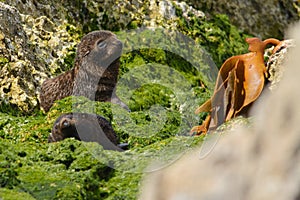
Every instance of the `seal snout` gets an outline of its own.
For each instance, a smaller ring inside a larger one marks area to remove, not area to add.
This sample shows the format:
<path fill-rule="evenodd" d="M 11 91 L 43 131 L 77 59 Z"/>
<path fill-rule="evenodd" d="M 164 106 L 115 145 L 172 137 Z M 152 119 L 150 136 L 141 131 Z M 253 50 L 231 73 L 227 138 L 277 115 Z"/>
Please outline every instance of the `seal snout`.
<path fill-rule="evenodd" d="M 117 47 L 122 50 L 123 46 L 123 44 L 120 40 L 116 38 L 113 42 L 113 44 Z"/>
<path fill-rule="evenodd" d="M 55 140 L 52 134 L 51 132 L 48 138 L 48 143 L 56 142 L 55 141 Z"/>
<path fill-rule="evenodd" d="M 118 57 L 120 56 L 123 48 L 123 44 L 120 40 L 115 37 L 111 37 L 107 39 L 107 41 L 110 45 L 111 47 L 112 48 L 108 49 L 108 54 L 113 54 L 118 55 Z"/>

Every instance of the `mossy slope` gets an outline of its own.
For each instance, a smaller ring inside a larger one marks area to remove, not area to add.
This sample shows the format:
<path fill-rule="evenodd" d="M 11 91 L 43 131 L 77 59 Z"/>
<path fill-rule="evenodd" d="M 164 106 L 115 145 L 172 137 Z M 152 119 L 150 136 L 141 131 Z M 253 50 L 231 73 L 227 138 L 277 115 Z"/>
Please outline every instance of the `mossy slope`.
<path fill-rule="evenodd" d="M 139 188 L 139 183 L 144 171 L 156 170 L 175 161 L 178 157 L 202 141 L 201 137 L 190 137 L 188 133 L 191 127 L 200 123 L 205 116 L 195 116 L 194 109 L 210 97 L 217 69 L 226 58 L 246 51 L 247 47 L 243 39 L 247 36 L 230 24 L 226 16 L 220 15 L 208 20 L 201 12 L 175 2 L 169 2 L 167 9 L 174 11 L 174 15 L 164 16 L 158 12 L 163 6 L 158 3 L 158 9 L 147 0 L 143 4 L 127 2 L 119 7 L 110 5 L 121 2 L 106 1 L 102 4 L 96 1 L 41 1 L 35 4 L 16 5 L 14 1 L 6 0 L 10 5 L 16 6 L 22 15 L 22 21 L 31 48 L 40 53 L 37 57 L 42 60 L 35 60 L 34 66 L 45 67 L 41 70 L 45 76 L 56 75 L 71 68 L 73 63 L 77 44 L 82 36 L 91 30 L 104 29 L 114 31 L 124 44 L 124 52 L 121 58 L 121 66 L 117 94 L 131 109 L 130 113 L 113 104 L 100 102 L 95 103 L 84 98 L 69 97 L 57 102 L 48 114 L 43 114 L 37 107 L 29 112 L 7 103 L 0 106 L 0 187 L 0 196 L 4 199 L 72 199 L 136 199 Z M 111 122 L 121 142 L 128 142 L 130 150 L 126 152 L 116 152 L 103 150 L 97 143 L 87 143 L 69 139 L 48 145 L 47 139 L 55 119 L 63 113 L 72 111 L 95 113 L 103 116 Z M 0 66 L 9 66 L 10 60 L 0 59 Z M 138 12 L 132 12 L 132 5 L 138 6 Z M 31 15 L 28 6 L 37 11 Z M 48 65 L 52 55 L 56 60 Z M 149 168 L 150 163 L 162 163 L 153 166 Z M 34 88 L 38 91 L 40 84 Z"/>

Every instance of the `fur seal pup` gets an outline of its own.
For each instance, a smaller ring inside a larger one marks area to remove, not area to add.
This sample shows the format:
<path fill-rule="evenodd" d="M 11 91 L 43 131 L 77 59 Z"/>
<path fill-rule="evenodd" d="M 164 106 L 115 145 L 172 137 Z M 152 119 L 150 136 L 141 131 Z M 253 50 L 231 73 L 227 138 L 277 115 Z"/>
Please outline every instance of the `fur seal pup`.
<path fill-rule="evenodd" d="M 117 82 L 119 71 L 120 63 L 119 59 L 122 51 L 123 45 L 121 41 L 117 39 L 116 35 L 108 31 L 93 31 L 84 36 L 78 46 L 74 64 L 74 68 L 54 78 L 48 79 L 42 84 L 40 96 L 40 106 L 47 112 L 51 108 L 55 100 L 63 99 L 65 97 L 73 95 L 74 96 L 83 96 L 88 98 L 91 100 L 112 102 L 120 105 L 129 111 L 129 109 L 116 95 L 114 90 Z"/>
<path fill-rule="evenodd" d="M 102 145 L 104 149 L 121 151 L 127 148 L 127 144 L 118 144 L 118 139 L 110 123 L 106 119 L 101 116 L 93 114 L 83 113 L 66 113 L 57 118 L 53 126 L 51 133 L 48 138 L 48 142 L 54 142 L 62 140 L 66 138 L 74 137 L 75 139 L 90 142 L 97 142 Z"/>

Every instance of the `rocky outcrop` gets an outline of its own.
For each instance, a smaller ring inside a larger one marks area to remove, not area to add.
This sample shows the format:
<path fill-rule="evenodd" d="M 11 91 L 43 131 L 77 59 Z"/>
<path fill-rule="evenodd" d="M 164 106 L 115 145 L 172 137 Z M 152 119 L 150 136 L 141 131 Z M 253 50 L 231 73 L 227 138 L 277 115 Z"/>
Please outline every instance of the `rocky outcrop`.
<path fill-rule="evenodd" d="M 185 0 L 189 5 L 193 5 L 194 7 L 203 11 L 207 14 L 212 14 L 220 13 L 225 14 L 229 16 L 231 22 L 242 30 L 248 33 L 264 39 L 270 37 L 283 38 L 285 29 L 288 25 L 294 22 L 299 20 L 299 16 L 297 8 L 297 1 L 291 0 L 279 0 L 275 1 L 271 0 L 262 1 L 258 0 L 234 0 L 230 1 L 222 0 L 210 0 L 206 1 L 190 0 Z"/>
<path fill-rule="evenodd" d="M 33 50 L 26 33 L 21 23 L 21 14 L 14 8 L 0 2 L 0 13 L 1 17 L 0 22 L 0 73 L 0 88 L 1 104 L 8 103 L 23 110 L 29 110 L 37 106 L 38 102 L 36 98 L 36 88 L 41 82 L 42 77 L 46 77 L 47 74 L 41 73 L 37 54 L 33 53 Z"/>
<path fill-rule="evenodd" d="M 1 103 L 0 110 L 6 112 L 8 108 L 30 114 L 35 109 L 39 109 L 39 93 L 41 84 L 45 79 L 56 75 L 71 68 L 73 64 L 76 49 L 76 45 L 84 34 L 97 29 L 104 29 L 114 31 L 133 29 L 140 27 L 160 27 L 171 31 L 176 30 L 198 42 L 211 53 L 218 65 L 225 59 L 233 54 L 240 53 L 245 50 L 244 37 L 237 29 L 228 23 L 228 19 L 219 17 L 211 21 L 207 20 L 203 12 L 195 9 L 183 2 L 181 3 L 169 0 L 163 1 L 148 0 L 144 1 L 93 1 L 89 0 L 79 1 L 60 1 L 10 0 L 6 0 L 0 6 L 2 17 L 0 21 L 0 67 L 1 71 L 0 80 L 0 89 Z M 225 25 L 227 29 L 222 29 Z"/>
<path fill-rule="evenodd" d="M 287 18 L 291 23 L 294 19 L 294 12 L 289 2 L 283 2 L 281 7 L 273 3 L 264 2 L 264 4 L 249 2 L 241 5 L 236 2 L 222 4 L 214 2 L 207 2 L 204 6 L 198 1 L 192 3 L 192 7 L 186 3 L 168 0 L 160 1 L 154 0 L 112 1 L 104 0 L 60 1 L 56 0 L 52 1 L 44 0 L 40 1 L 32 0 L 5 0 L 0 5 L 1 18 L 0 23 L 0 68 L 1 72 L 0 79 L 0 110 L 5 111 L 11 109 L 30 114 L 35 109 L 39 109 L 39 93 L 41 83 L 47 78 L 54 76 L 71 68 L 74 60 L 76 46 L 84 34 L 97 29 L 104 29 L 112 31 L 120 31 L 145 27 L 159 27 L 169 30 L 175 30 L 193 39 L 209 52 L 218 66 L 230 56 L 244 53 L 247 47 L 244 41 L 245 35 L 235 27 L 230 24 L 226 16 L 216 15 L 210 15 L 210 8 L 222 8 L 226 5 L 231 5 L 231 9 L 224 9 L 235 14 L 239 11 L 244 14 L 235 16 L 238 22 L 246 24 L 238 28 L 247 27 L 257 35 L 264 34 L 276 37 L 287 23 L 281 22 Z M 249 7 L 267 10 L 271 8 L 271 12 L 249 12 Z M 253 27 L 260 25 L 258 19 L 265 20 L 260 29 Z M 276 27 L 276 31 L 269 31 L 269 27 Z M 203 8 L 207 13 L 201 12 Z M 270 17 L 272 21 L 267 21 Z"/>
<path fill-rule="evenodd" d="M 183 158 L 178 162 L 162 171 L 155 172 L 146 179 L 141 199 L 145 200 L 150 199 L 247 199 L 279 199 L 296 200 L 300 198 L 300 183 L 299 172 L 300 154 L 299 149 L 300 133 L 299 135 L 300 106 L 299 102 L 300 96 L 300 91 L 298 90 L 299 80 L 298 74 L 300 73 L 299 62 L 300 40 L 299 33 L 300 23 L 294 28 L 292 38 L 296 39 L 296 48 L 291 49 L 287 55 L 284 63 L 286 71 L 277 89 L 270 94 L 266 94 L 259 105 L 254 108 L 255 112 L 255 120 L 252 128 L 238 128 L 234 131 L 220 136 L 211 136 L 207 143 L 212 144 L 206 157 L 201 157 L 202 150 L 197 150 L 191 154 Z"/>
<path fill-rule="evenodd" d="M 2 106 L 7 105 L 24 113 L 29 113 L 39 106 L 38 96 L 41 84 L 48 77 L 55 73 L 64 69 L 64 64 L 69 52 L 65 49 L 74 48 L 76 37 L 73 37 L 64 30 L 66 26 L 57 26 L 50 20 L 43 16 L 37 18 L 27 15 L 20 14 L 18 10 L 6 4 L 0 3 L 0 12 L 1 17 L 0 22 L 0 82 L 0 102 Z"/>

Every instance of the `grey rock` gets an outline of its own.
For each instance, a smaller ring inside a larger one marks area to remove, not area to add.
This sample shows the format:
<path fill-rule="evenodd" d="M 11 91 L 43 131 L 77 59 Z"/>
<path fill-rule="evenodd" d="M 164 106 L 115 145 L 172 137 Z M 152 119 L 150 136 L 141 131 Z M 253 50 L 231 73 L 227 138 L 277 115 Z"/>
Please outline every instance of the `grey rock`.
<path fill-rule="evenodd" d="M 29 113 L 40 106 L 38 97 L 41 85 L 45 79 L 52 76 L 57 71 L 62 71 L 62 64 L 63 60 L 67 55 L 67 49 L 73 48 L 77 42 L 74 35 L 71 37 L 69 33 L 65 31 L 65 24 L 55 24 L 51 20 L 44 16 L 34 18 L 29 15 L 23 15 L 15 8 L 9 5 L 0 2 L 0 89 L 0 104 L 9 106 L 24 113 Z"/>
<path fill-rule="evenodd" d="M 188 4 L 193 6 L 198 9 L 205 11 L 205 14 L 219 13 L 228 15 L 231 22 L 242 30 L 248 33 L 263 39 L 270 37 L 280 38 L 282 39 L 285 33 L 285 27 L 299 20 L 299 12 L 297 9 L 297 1 L 291 0 L 280 0 L 276 1 L 272 0 L 267 0 L 263 1 L 259 0 L 233 0 L 229 1 L 225 0 L 208 0 L 204 1 L 194 0 L 185 0 Z"/>
<path fill-rule="evenodd" d="M 41 72 L 38 60 L 39 60 L 36 54 L 32 53 L 32 47 L 25 32 L 21 23 L 21 15 L 16 9 L 0 2 L 0 60 L 1 58 L 0 67 L 0 104 L 8 103 L 25 111 L 29 111 L 38 105 L 38 102 L 36 98 L 36 88 L 41 82 L 42 77 L 47 76 Z"/>
<path fill-rule="evenodd" d="M 269 75 L 268 80 L 270 83 L 268 87 L 271 91 L 272 90 L 276 89 L 278 85 L 281 80 L 286 69 L 285 70 L 284 62 L 288 55 L 289 49 L 294 47 L 294 43 L 293 40 L 284 40 L 280 46 L 281 46 L 276 52 L 269 56 L 268 60 L 266 64 L 267 68 L 267 71 Z M 272 50 L 273 50 L 273 48 L 269 49 Z"/>

